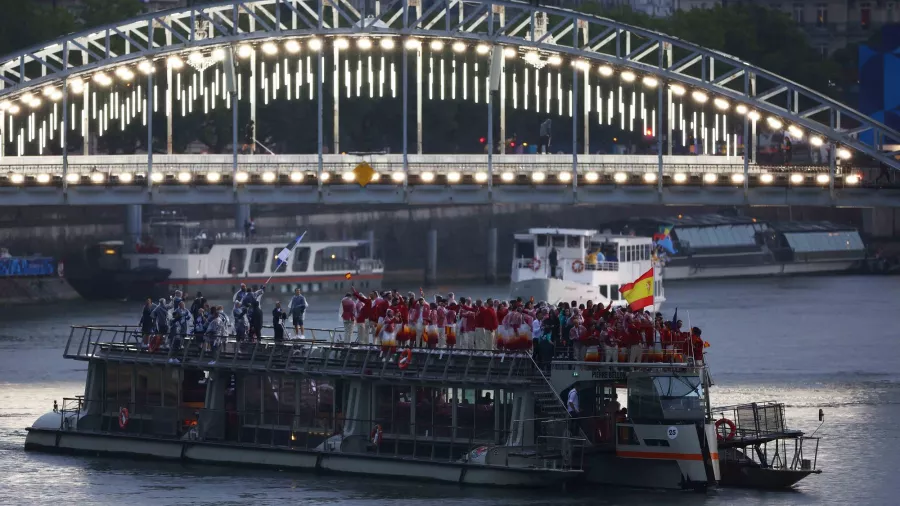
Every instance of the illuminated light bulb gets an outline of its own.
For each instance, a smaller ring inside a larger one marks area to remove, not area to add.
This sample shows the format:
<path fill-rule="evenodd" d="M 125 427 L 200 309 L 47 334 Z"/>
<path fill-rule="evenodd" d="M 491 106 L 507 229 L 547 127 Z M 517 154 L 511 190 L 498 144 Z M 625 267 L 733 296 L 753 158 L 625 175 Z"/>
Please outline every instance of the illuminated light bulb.
<path fill-rule="evenodd" d="M 782 128 L 783 124 L 778 118 L 772 117 L 767 117 L 766 121 L 769 126 L 773 129 L 777 130 Z"/>
<path fill-rule="evenodd" d="M 705 173 L 703 177 L 704 182 L 709 183 L 714 183 L 718 180 L 718 176 L 716 174 L 712 173 Z"/>
<path fill-rule="evenodd" d="M 601 75 L 605 77 L 607 77 L 611 76 L 614 72 L 613 68 L 611 66 L 607 65 L 601 65 L 598 70 Z"/>
<path fill-rule="evenodd" d="M 536 63 L 540 61 L 540 57 L 538 53 L 534 51 L 528 51 L 523 55 L 523 59 L 527 62 L 534 63 Z"/>
<path fill-rule="evenodd" d="M 303 181 L 305 177 L 304 173 L 295 171 L 290 174 L 290 179 L 291 181 L 296 183 L 301 182 Z"/>
<path fill-rule="evenodd" d="M 339 50 L 344 50 L 349 48 L 349 41 L 345 38 L 337 38 L 334 42 L 335 47 Z"/>
<path fill-rule="evenodd" d="M 221 48 L 216 48 L 212 50 L 211 54 L 212 58 L 216 61 L 223 61 L 225 60 L 227 55 L 225 49 Z"/>
<path fill-rule="evenodd" d="M 34 98 L 33 94 L 29 92 L 27 92 L 22 95 L 21 100 L 24 103 L 28 104 L 32 102 Z"/>
<path fill-rule="evenodd" d="M 81 177 L 79 174 L 74 173 L 70 173 L 66 175 L 66 179 L 67 183 L 74 184 L 79 182 Z"/>
<path fill-rule="evenodd" d="M 481 55 L 489 54 L 490 50 L 490 46 L 489 46 L 485 44 L 478 44 L 476 47 L 476 52 Z"/>
<path fill-rule="evenodd" d="M 322 43 L 321 39 L 317 38 L 312 38 L 308 41 L 308 45 L 310 49 L 314 51 L 318 51 L 322 49 Z"/>
<path fill-rule="evenodd" d="M 285 49 L 290 53 L 295 54 L 300 52 L 301 48 L 300 43 L 296 40 L 288 40 L 285 44 Z"/>
<path fill-rule="evenodd" d="M 534 172 L 531 177 L 533 182 L 537 183 L 541 183 L 545 181 L 546 179 L 546 174 L 542 172 Z"/>
<path fill-rule="evenodd" d="M 320 177 L 320 180 L 323 182 L 327 182 L 330 180 L 331 176 L 331 174 L 327 172 L 323 172 Z"/>
<path fill-rule="evenodd" d="M 278 48 L 276 44 L 270 41 L 264 43 L 261 47 L 264 54 L 269 55 L 274 55 L 278 53 Z"/>
<path fill-rule="evenodd" d="M 42 102 L 40 98 L 35 97 L 29 104 L 31 108 L 38 108 L 41 104 Z"/>
<path fill-rule="evenodd" d="M 819 147 L 823 145 L 824 142 L 822 138 L 817 136 L 814 136 L 809 139 L 811 145 L 815 147 Z"/>
<path fill-rule="evenodd" d="M 76 78 L 70 81 L 70 85 L 73 93 L 78 94 L 82 94 L 84 90 L 84 82 L 81 78 Z"/>
<path fill-rule="evenodd" d="M 503 56 L 506 58 L 513 58 L 515 57 L 517 53 L 515 49 L 508 47 L 507 47 L 503 49 Z"/>
<path fill-rule="evenodd" d="M 367 38 L 361 38 L 357 40 L 357 47 L 358 47 L 363 50 L 367 50 L 371 49 L 373 44 L 372 43 L 371 39 Z"/>
<path fill-rule="evenodd" d="M 683 173 L 675 173 L 673 177 L 674 182 L 678 183 L 682 183 L 686 182 L 687 178 L 687 175 Z"/>
<path fill-rule="evenodd" d="M 728 101 L 724 99 L 720 98 L 715 98 L 714 100 L 714 104 L 719 110 L 723 110 L 723 111 L 728 109 L 730 105 Z"/>
<path fill-rule="evenodd" d="M 47 97 L 48 97 L 53 93 L 54 89 L 53 87 L 48 85 L 49 86 L 45 86 L 42 90 L 42 94 Z"/>
<path fill-rule="evenodd" d="M 184 64 L 181 58 L 175 55 L 174 55 L 167 58 L 167 63 L 169 67 L 177 70 L 182 68 Z"/>
<path fill-rule="evenodd" d="M 41 173 L 36 176 L 36 181 L 41 184 L 45 184 L 49 183 L 50 179 L 50 175 L 45 173 Z"/>
<path fill-rule="evenodd" d="M 406 49 L 412 50 L 419 49 L 421 46 L 421 42 L 417 39 L 416 39 L 411 38 L 406 40 L 405 45 Z"/>
<path fill-rule="evenodd" d="M 342 173 L 342 177 L 341 175 L 343 181 L 349 183 L 354 181 L 355 179 L 355 174 L 352 172 L 347 171 L 349 172 L 346 172 Z"/>
<path fill-rule="evenodd" d="M 53 94 L 49 97 L 55 102 L 57 102 L 63 98 L 63 93 L 59 90 L 54 90 Z"/>
<path fill-rule="evenodd" d="M 371 182 L 376 182 L 380 180 L 381 178 L 381 174 L 377 172 L 374 172 L 371 177 Z"/>
<path fill-rule="evenodd" d="M 443 49 L 444 47 L 444 42 L 440 40 L 434 40 L 430 42 L 430 47 L 432 50 L 439 51 Z"/>
<path fill-rule="evenodd" d="M 644 86 L 646 86 L 650 88 L 656 88 L 658 84 L 658 80 L 655 78 L 651 76 L 646 76 L 642 78 L 642 82 Z"/>
<path fill-rule="evenodd" d="M 104 174 L 97 172 L 93 172 L 90 176 L 91 181 L 96 184 L 103 183 L 105 179 Z"/>
<path fill-rule="evenodd" d="M 25 179 L 23 175 L 18 173 L 13 173 L 10 177 L 11 182 L 18 185 L 23 183 Z"/>
<path fill-rule="evenodd" d="M 221 177 L 221 175 L 217 172 L 210 172 L 206 174 L 206 178 L 208 182 L 213 183 L 220 181 Z"/>
<path fill-rule="evenodd" d="M 590 182 L 594 182 L 598 181 L 599 177 L 599 175 L 595 172 L 590 172 L 585 175 L 585 177 L 586 181 Z"/>
<path fill-rule="evenodd" d="M 636 74 L 630 71 L 623 71 L 620 76 L 623 81 L 628 82 L 634 82 L 636 78 Z"/>
<path fill-rule="evenodd" d="M 859 183 L 861 178 L 857 175 L 853 174 L 849 175 L 845 178 L 845 183 L 849 184 L 850 185 L 855 185 Z"/>
<path fill-rule="evenodd" d="M 460 41 L 457 41 L 452 44 L 452 48 L 455 52 L 460 53 L 464 52 L 466 49 L 466 44 Z"/>
<path fill-rule="evenodd" d="M 163 181 L 164 179 L 164 174 L 163 174 L 159 172 L 156 172 L 152 174 L 151 179 L 152 182 L 159 183 Z"/>
<path fill-rule="evenodd" d="M 133 175 L 130 173 L 121 173 L 117 176 L 120 183 L 128 184 L 132 182 L 133 180 Z"/>
<path fill-rule="evenodd" d="M 488 177 L 487 173 L 483 172 L 479 172 L 475 174 L 475 180 L 480 183 L 486 182 L 488 178 Z"/>
<path fill-rule="evenodd" d="M 269 171 L 262 173 L 262 180 L 267 183 L 271 183 L 275 181 L 276 179 L 276 174 L 273 172 Z"/>
<path fill-rule="evenodd" d="M 669 87 L 673 94 L 677 96 L 683 96 L 686 92 L 686 88 L 678 84 L 671 84 Z"/>
<path fill-rule="evenodd" d="M 9 107 L 8 112 L 13 115 L 15 115 L 19 113 L 21 109 L 19 105 L 14 104 Z"/>
<path fill-rule="evenodd" d="M 695 101 L 699 103 L 703 103 L 707 102 L 708 98 L 708 96 L 704 93 L 698 90 L 697 90 L 693 92 L 692 93 L 692 97 Z"/>
<path fill-rule="evenodd" d="M 794 137 L 799 139 L 803 137 L 803 130 L 798 127 L 799 126 L 794 125 L 790 125 L 788 128 L 788 132 Z"/>
<path fill-rule="evenodd" d="M 505 182 L 512 182 L 515 178 L 514 174 L 511 172 L 503 172 L 501 176 L 501 180 Z"/>
<path fill-rule="evenodd" d="M 390 38 L 383 38 L 379 40 L 379 44 L 381 48 L 386 50 L 390 50 L 394 49 L 395 45 L 394 39 Z"/>
<path fill-rule="evenodd" d="M 644 173 L 643 178 L 644 182 L 649 183 L 653 183 L 657 181 L 658 174 L 651 172 L 646 172 L 648 173 Z"/>
<path fill-rule="evenodd" d="M 154 68 L 152 64 L 149 60 L 142 60 L 138 65 L 138 70 L 144 74 L 148 74 L 152 72 Z"/>
<path fill-rule="evenodd" d="M 556 55 L 552 55 L 547 59 L 548 63 L 554 66 L 558 66 L 562 64 L 562 59 L 560 56 Z"/>
<path fill-rule="evenodd" d="M 798 184 L 803 183 L 804 179 L 805 179 L 803 175 L 798 173 L 795 173 L 790 176 L 790 182 L 794 184 Z"/>
<path fill-rule="evenodd" d="M 249 58 L 253 53 L 253 47 L 248 44 L 243 44 L 238 47 L 237 53 L 239 57 L 243 59 Z"/>
<path fill-rule="evenodd" d="M 570 182 L 572 178 L 572 174 L 569 172 L 567 172 L 563 171 L 565 172 L 560 172 L 557 176 L 560 181 L 563 182 Z"/>
<path fill-rule="evenodd" d="M 734 173 L 736 174 L 732 174 L 731 178 L 732 182 L 736 184 L 740 184 L 744 182 L 744 174 L 738 173 Z"/>
<path fill-rule="evenodd" d="M 420 179 L 425 183 L 429 183 L 433 182 L 435 177 L 434 173 L 430 172 L 425 172 L 420 175 Z"/>
<path fill-rule="evenodd" d="M 775 177 L 771 174 L 767 173 L 760 175 L 760 181 L 765 184 L 769 184 L 773 182 Z"/>
<path fill-rule="evenodd" d="M 616 183 L 623 183 L 627 181 L 628 177 L 624 172 L 618 172 L 614 174 L 613 178 Z"/>
<path fill-rule="evenodd" d="M 195 64 L 197 64 L 201 63 L 204 59 L 203 55 L 199 52 L 194 51 L 196 52 L 191 52 L 188 56 L 188 62 Z"/>
<path fill-rule="evenodd" d="M 190 173 L 188 172 L 180 172 L 177 176 L 178 181 L 182 183 L 186 183 L 190 182 L 192 178 Z"/>
<path fill-rule="evenodd" d="M 447 174 L 447 178 L 448 182 L 452 183 L 456 183 L 460 181 L 461 179 L 461 174 L 458 172 L 453 171 Z"/>
<path fill-rule="evenodd" d="M 829 175 L 825 174 L 820 174 L 816 176 L 816 182 L 819 184 L 827 184 L 830 180 L 830 179 Z"/>
<path fill-rule="evenodd" d="M 242 171 L 237 173 L 235 176 L 235 181 L 241 183 L 247 182 L 249 178 L 249 177 L 248 173 Z"/>
<path fill-rule="evenodd" d="M 4 111 L 8 110 L 11 106 L 11 103 L 7 100 L 3 100 L 5 101 L 0 102 L 0 111 Z"/>
<path fill-rule="evenodd" d="M 738 104 L 735 109 L 738 114 L 743 115 L 747 114 L 748 110 L 747 106 L 743 104 Z"/>
<path fill-rule="evenodd" d="M 394 182 L 398 183 L 402 183 L 405 179 L 405 174 L 402 172 L 398 171 L 393 173 L 391 177 Z"/>
<path fill-rule="evenodd" d="M 748 113 L 748 117 L 750 120 L 755 122 L 759 120 L 761 117 L 760 113 L 756 111 L 751 111 Z"/>
<path fill-rule="evenodd" d="M 837 152 L 839 158 L 843 160 L 847 160 L 851 158 L 852 156 L 851 151 L 845 148 L 840 148 Z"/>
<path fill-rule="evenodd" d="M 590 63 L 584 60 L 578 60 L 572 63 L 579 69 L 582 70 L 589 70 L 590 68 Z"/>

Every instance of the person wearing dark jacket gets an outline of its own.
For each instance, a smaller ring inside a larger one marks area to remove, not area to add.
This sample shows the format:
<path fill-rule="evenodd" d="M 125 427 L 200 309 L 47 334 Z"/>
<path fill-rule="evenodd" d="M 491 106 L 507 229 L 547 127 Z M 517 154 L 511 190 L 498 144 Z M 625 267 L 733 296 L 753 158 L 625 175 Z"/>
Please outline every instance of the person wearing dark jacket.
<path fill-rule="evenodd" d="M 263 323 L 263 316 L 258 301 L 254 300 L 251 304 L 251 308 L 249 320 L 250 324 L 250 331 L 251 339 L 259 340 L 261 338 Z"/>
<path fill-rule="evenodd" d="M 275 303 L 275 306 L 272 312 L 274 333 L 274 339 L 276 343 L 281 343 L 284 339 L 284 322 L 286 318 L 286 313 L 281 307 L 280 301 Z"/>
<path fill-rule="evenodd" d="M 205 300 L 202 295 L 202 293 L 198 291 L 196 296 L 191 305 L 190 310 L 190 314 L 195 318 L 196 318 L 198 310 L 203 307 Z"/>

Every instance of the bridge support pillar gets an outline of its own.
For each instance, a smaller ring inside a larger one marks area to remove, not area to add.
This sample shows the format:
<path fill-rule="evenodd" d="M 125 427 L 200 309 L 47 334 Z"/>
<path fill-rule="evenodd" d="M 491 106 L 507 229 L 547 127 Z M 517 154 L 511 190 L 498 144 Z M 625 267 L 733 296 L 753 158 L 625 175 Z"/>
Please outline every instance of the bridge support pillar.
<path fill-rule="evenodd" d="M 488 236 L 487 247 L 488 251 L 486 281 L 489 284 L 496 284 L 498 275 L 497 270 L 497 263 L 498 257 L 497 253 L 498 239 L 498 231 L 496 227 L 493 227 L 488 230 Z"/>
<path fill-rule="evenodd" d="M 251 219 L 250 204 L 236 204 L 235 215 L 235 228 L 238 232 L 243 233 L 244 231 L 244 226 L 247 221 Z"/>
<path fill-rule="evenodd" d="M 898 235 L 898 228 L 900 228 L 900 212 L 896 209 L 880 207 L 874 208 L 866 208 L 862 210 L 863 231 L 872 237 L 883 238 L 894 237 Z"/>
<path fill-rule="evenodd" d="M 142 233 L 142 205 L 138 204 L 126 205 L 126 218 L 125 229 L 126 233 L 125 244 L 126 251 L 134 252 L 136 246 L 140 240 Z"/>
<path fill-rule="evenodd" d="M 427 250 L 426 261 L 425 282 L 426 286 L 433 286 L 436 282 L 437 256 L 437 230 L 433 229 L 428 231 L 427 238 Z"/>
<path fill-rule="evenodd" d="M 368 253 L 370 258 L 374 259 L 376 255 L 375 242 L 375 234 L 374 230 L 368 230 L 366 233 L 366 238 L 368 245 Z"/>

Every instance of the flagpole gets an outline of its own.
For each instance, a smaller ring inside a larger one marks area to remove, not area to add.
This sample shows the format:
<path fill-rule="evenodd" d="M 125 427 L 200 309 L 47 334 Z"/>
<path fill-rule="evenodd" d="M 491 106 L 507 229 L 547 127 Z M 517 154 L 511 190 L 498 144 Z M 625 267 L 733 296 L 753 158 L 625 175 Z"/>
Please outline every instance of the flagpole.
<path fill-rule="evenodd" d="M 268 283 L 281 266 L 283 262 L 285 265 L 290 257 L 290 254 L 292 254 L 293 250 L 302 240 L 307 232 L 308 231 L 304 231 L 301 235 L 290 248 L 288 257 L 282 262 L 279 257 L 279 263 L 272 273 L 263 286 L 267 286 Z"/>

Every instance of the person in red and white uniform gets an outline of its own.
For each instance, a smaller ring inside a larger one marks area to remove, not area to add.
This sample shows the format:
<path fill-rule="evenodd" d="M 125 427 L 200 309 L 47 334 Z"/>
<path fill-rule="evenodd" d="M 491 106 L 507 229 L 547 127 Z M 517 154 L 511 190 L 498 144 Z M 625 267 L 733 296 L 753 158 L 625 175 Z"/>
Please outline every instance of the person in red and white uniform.
<path fill-rule="evenodd" d="M 494 305 L 494 301 L 488 298 L 482 310 L 481 322 L 484 330 L 484 337 L 485 341 L 482 345 L 484 350 L 491 350 L 496 348 L 496 335 L 499 323 Z"/>
<path fill-rule="evenodd" d="M 438 345 L 442 348 L 446 346 L 447 309 L 444 299 L 436 296 L 437 306 L 434 312 L 434 325 L 437 327 L 439 339 Z"/>
<path fill-rule="evenodd" d="M 369 319 L 373 311 L 371 299 L 363 295 L 353 288 L 353 292 L 358 301 L 356 307 L 356 319 L 357 343 L 362 344 L 368 344 L 369 328 Z"/>
<path fill-rule="evenodd" d="M 460 322 L 459 331 L 459 340 L 458 347 L 462 349 L 469 350 L 473 349 L 475 337 L 475 319 L 476 309 L 471 302 L 471 298 L 465 298 L 460 301 L 458 316 Z"/>
<path fill-rule="evenodd" d="M 340 319 L 342 320 L 344 328 L 344 332 L 340 339 L 342 341 L 351 342 L 356 315 L 356 303 L 351 293 L 346 293 L 341 301 L 340 312 Z"/>

